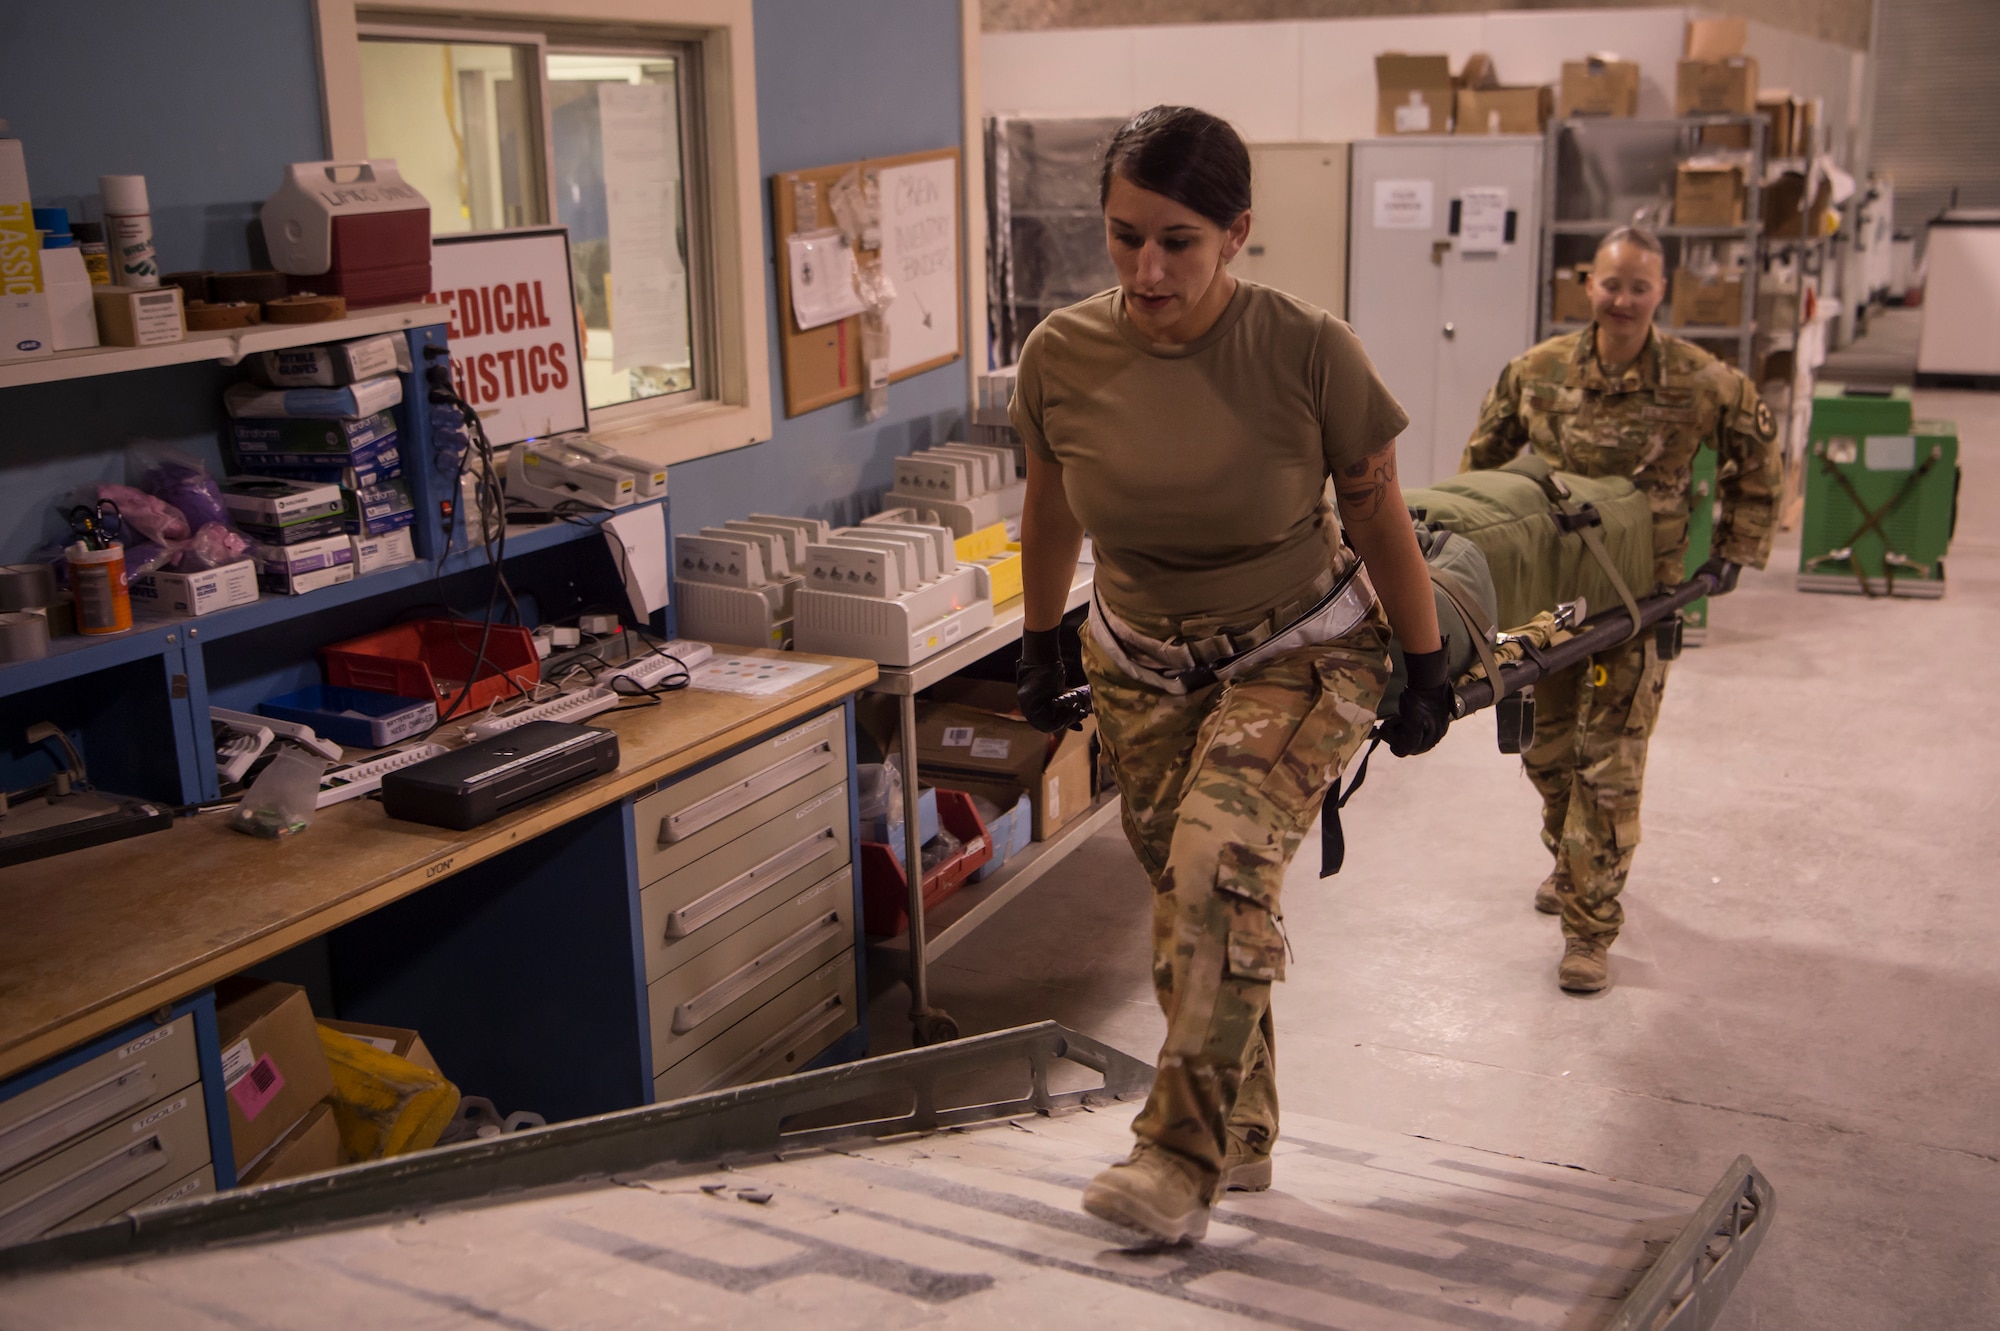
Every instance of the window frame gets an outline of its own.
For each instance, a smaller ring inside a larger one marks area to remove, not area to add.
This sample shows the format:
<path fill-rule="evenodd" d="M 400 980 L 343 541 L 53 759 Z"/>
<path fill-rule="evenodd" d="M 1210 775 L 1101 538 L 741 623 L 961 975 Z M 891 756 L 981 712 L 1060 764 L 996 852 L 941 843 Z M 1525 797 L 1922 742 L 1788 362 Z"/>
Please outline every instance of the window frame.
<path fill-rule="evenodd" d="M 708 262 L 689 266 L 696 335 L 706 342 L 694 395 L 708 394 L 696 402 L 644 399 L 593 412 L 592 434 L 626 451 L 663 463 L 686 461 L 767 441 L 773 432 L 755 94 L 752 0 L 579 0 L 559 21 L 546 15 L 546 0 L 395 0 L 394 4 L 360 6 L 353 0 L 314 0 L 328 156 L 352 161 L 366 155 L 360 56 L 362 27 L 430 40 L 521 40 L 524 32 L 536 34 L 545 49 L 680 43 L 698 52 L 683 127 L 683 166 L 691 234 L 700 226 Z M 543 188 L 553 189 L 547 115 L 543 114 Z"/>

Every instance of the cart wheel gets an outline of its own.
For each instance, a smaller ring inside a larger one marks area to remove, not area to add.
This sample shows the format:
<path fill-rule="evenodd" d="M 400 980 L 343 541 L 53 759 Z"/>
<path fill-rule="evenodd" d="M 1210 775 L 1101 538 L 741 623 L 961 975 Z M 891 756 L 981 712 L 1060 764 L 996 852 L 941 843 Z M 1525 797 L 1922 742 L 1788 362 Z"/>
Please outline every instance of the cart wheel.
<path fill-rule="evenodd" d="M 913 1042 L 920 1047 L 952 1041 L 960 1037 L 960 1030 L 955 1020 L 943 1011 L 933 1011 L 912 1017 Z"/>

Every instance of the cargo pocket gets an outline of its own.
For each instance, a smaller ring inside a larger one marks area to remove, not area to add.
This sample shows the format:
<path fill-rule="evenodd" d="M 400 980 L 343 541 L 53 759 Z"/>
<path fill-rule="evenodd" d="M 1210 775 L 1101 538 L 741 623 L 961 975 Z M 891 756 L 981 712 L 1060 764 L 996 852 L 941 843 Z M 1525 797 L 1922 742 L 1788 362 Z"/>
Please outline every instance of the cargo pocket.
<path fill-rule="evenodd" d="M 1231 897 L 1226 962 L 1227 973 L 1232 979 L 1267 984 L 1283 981 L 1285 973 L 1286 951 L 1284 936 L 1272 912 L 1254 902 Z"/>
<path fill-rule="evenodd" d="M 1623 855 L 1632 853 L 1640 843 L 1641 835 L 1641 826 L 1639 813 L 1635 810 L 1629 813 L 1621 813 L 1613 817 L 1611 826 L 1616 851 Z"/>
<path fill-rule="evenodd" d="M 1656 726 L 1662 704 L 1668 663 L 1659 658 L 1656 639 L 1649 634 L 1643 640 L 1643 665 L 1623 729 L 1625 739 L 1643 742 L 1649 739 Z"/>
<path fill-rule="evenodd" d="M 1375 721 L 1375 708 L 1388 681 L 1386 650 L 1380 668 L 1365 666 L 1358 658 L 1362 653 L 1345 648 L 1351 639 L 1342 639 L 1340 650 L 1322 647 L 1312 663 L 1312 699 L 1277 755 L 1260 788 L 1260 794 L 1289 815 L 1309 822 L 1343 762 L 1357 749 Z M 1372 635 L 1363 646 L 1372 647 L 1377 641 Z"/>

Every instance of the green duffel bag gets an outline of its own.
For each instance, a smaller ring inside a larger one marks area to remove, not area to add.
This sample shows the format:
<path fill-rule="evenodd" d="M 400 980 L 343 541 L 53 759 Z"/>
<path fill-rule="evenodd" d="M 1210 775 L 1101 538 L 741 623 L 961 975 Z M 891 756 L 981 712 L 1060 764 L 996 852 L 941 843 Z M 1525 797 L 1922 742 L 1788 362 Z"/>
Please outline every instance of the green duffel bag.
<path fill-rule="evenodd" d="M 1582 597 L 1592 613 L 1623 604 L 1637 617 L 1635 599 L 1655 590 L 1652 514 L 1647 496 L 1624 477 L 1590 478 L 1552 470 L 1544 460 L 1529 454 L 1496 469 L 1462 473 L 1405 494 L 1406 504 L 1428 524 L 1466 537 L 1484 554 L 1497 602 L 1497 624 L 1504 629 L 1523 625 L 1539 613 Z"/>
<path fill-rule="evenodd" d="M 1417 521 L 1414 532 L 1430 574 L 1440 632 L 1446 648 L 1450 679 L 1462 679 L 1475 664 L 1488 661 L 1496 611 L 1495 589 L 1482 550 L 1469 539 L 1438 526 Z M 1391 641 L 1391 682 L 1377 705 L 1379 717 L 1395 716 L 1407 676 L 1402 645 Z"/>

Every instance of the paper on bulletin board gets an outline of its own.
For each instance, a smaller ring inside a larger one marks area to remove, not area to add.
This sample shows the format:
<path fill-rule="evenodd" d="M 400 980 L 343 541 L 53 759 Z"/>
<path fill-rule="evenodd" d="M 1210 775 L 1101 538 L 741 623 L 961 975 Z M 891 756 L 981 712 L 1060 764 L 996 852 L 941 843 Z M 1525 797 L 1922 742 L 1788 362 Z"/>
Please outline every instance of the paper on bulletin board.
<path fill-rule="evenodd" d="M 1505 224 L 1509 201 L 1508 190 L 1504 187 L 1471 187 L 1460 191 L 1460 229 L 1458 248 L 1461 253 L 1499 253 L 1505 245 Z"/>
<path fill-rule="evenodd" d="M 1375 185 L 1373 216 L 1374 226 L 1379 229 L 1430 229 L 1434 224 L 1434 181 L 1427 179 L 1413 180 L 1378 180 Z"/>
<path fill-rule="evenodd" d="M 804 234 L 793 234 L 787 241 L 793 311 L 799 331 L 807 331 L 862 312 L 866 307 L 856 287 L 854 253 L 837 227 Z"/>
<path fill-rule="evenodd" d="M 657 504 L 649 504 L 616 514 L 603 522 L 603 531 L 614 561 L 623 576 L 628 601 L 636 618 L 643 621 L 667 604 L 669 599 L 668 549 L 664 507 Z"/>
<path fill-rule="evenodd" d="M 609 233 L 609 279 L 614 373 L 638 366 L 687 364 L 689 357 L 686 278 L 676 234 L 676 167 L 681 156 L 674 91 L 666 84 L 597 84 Z"/>
<path fill-rule="evenodd" d="M 889 332 L 889 371 L 893 373 L 959 353 L 960 318 L 957 252 L 957 162 L 951 157 L 881 170 L 879 179 L 883 227 L 882 264 L 897 294 L 885 313 Z"/>

